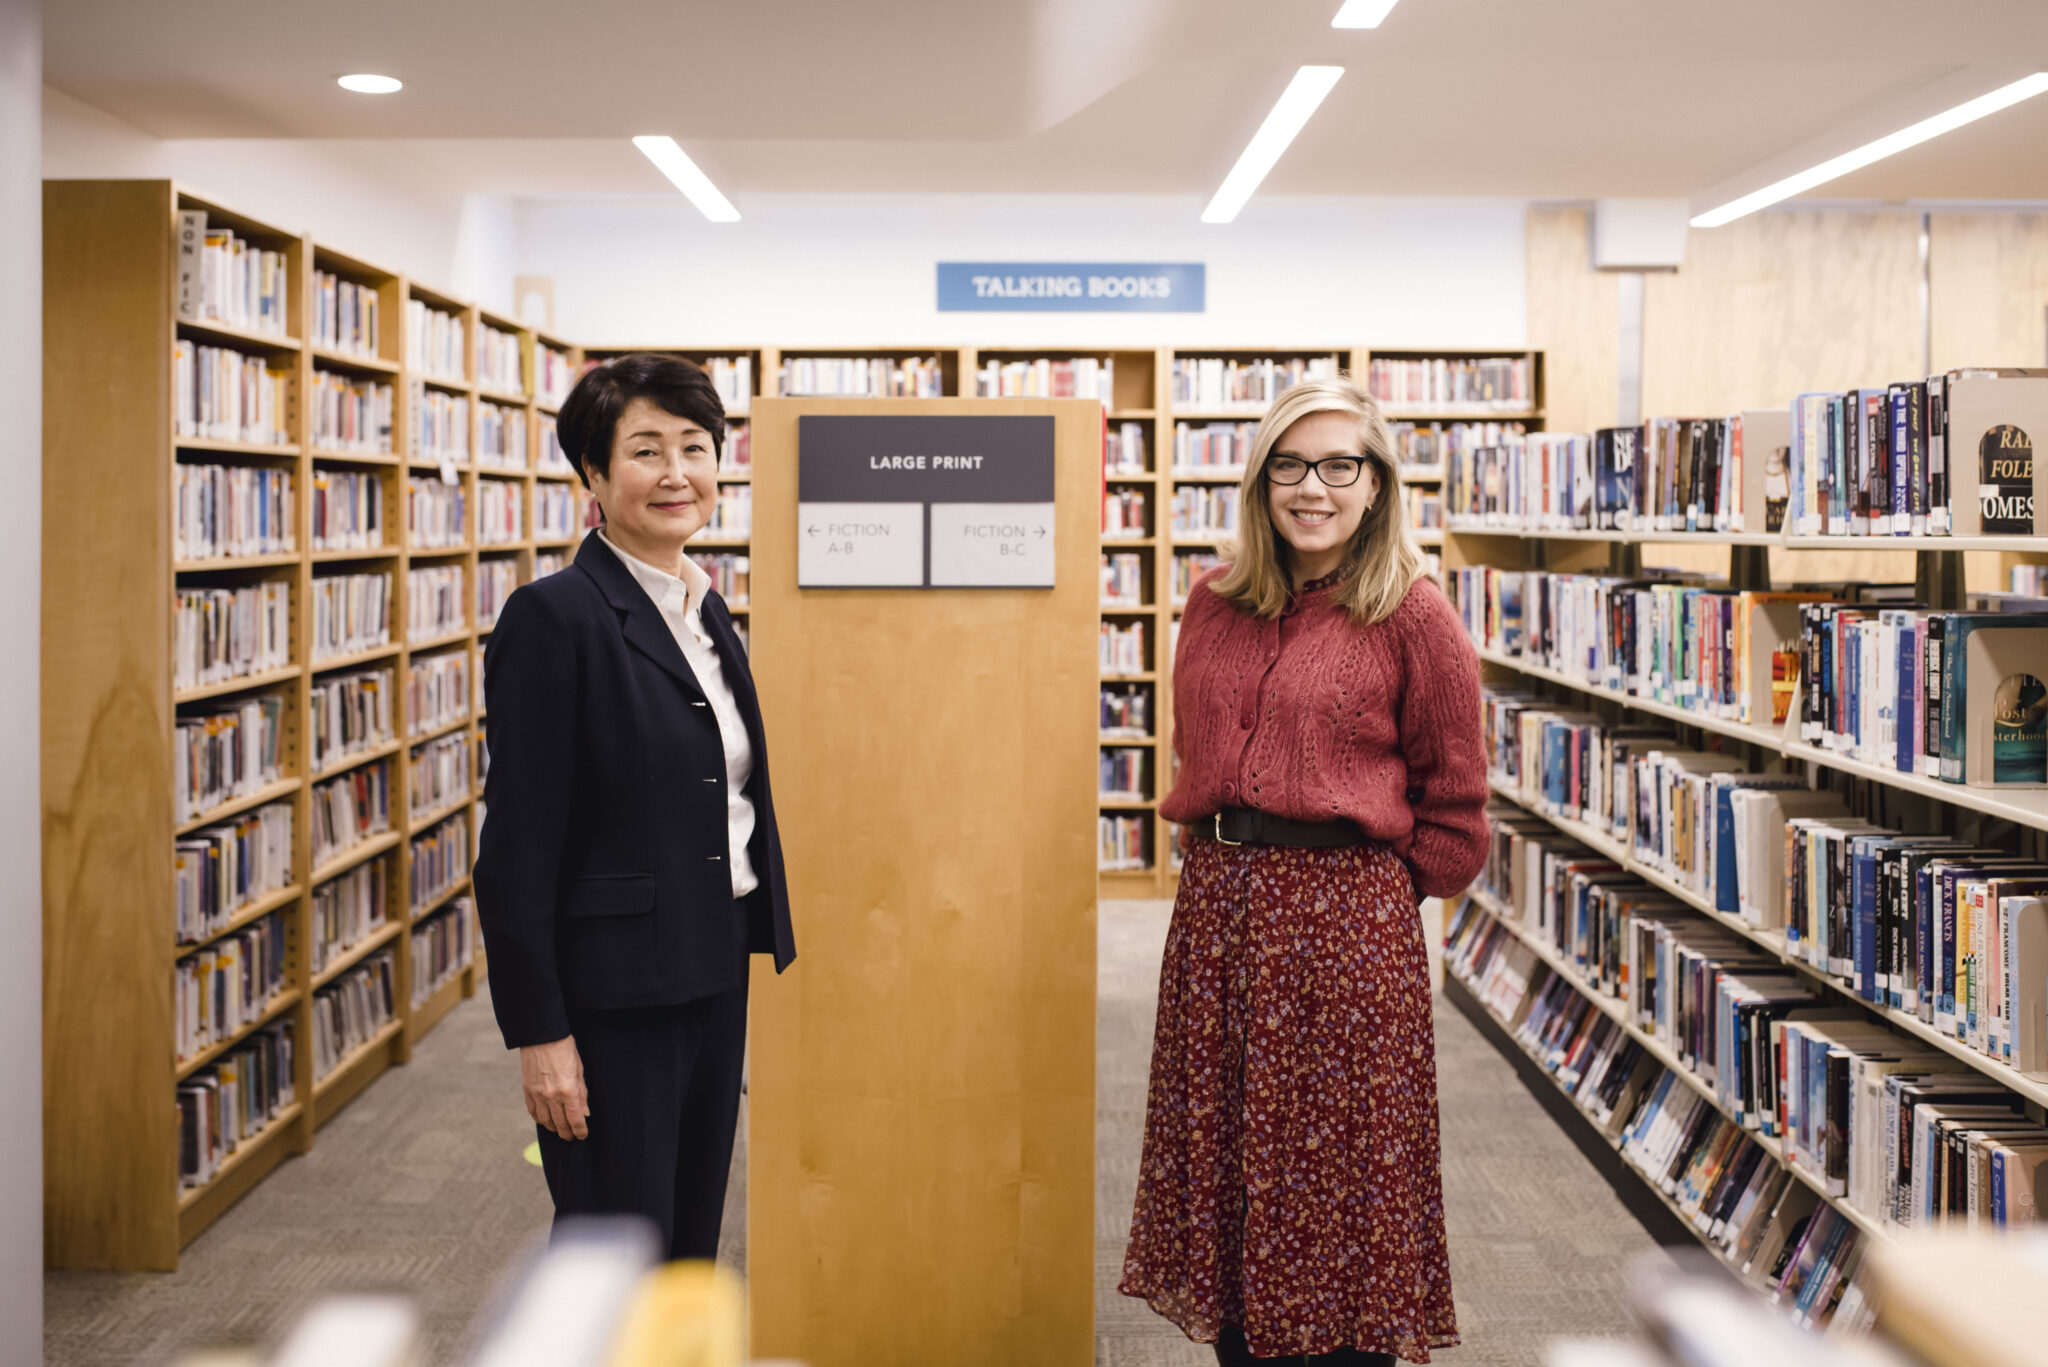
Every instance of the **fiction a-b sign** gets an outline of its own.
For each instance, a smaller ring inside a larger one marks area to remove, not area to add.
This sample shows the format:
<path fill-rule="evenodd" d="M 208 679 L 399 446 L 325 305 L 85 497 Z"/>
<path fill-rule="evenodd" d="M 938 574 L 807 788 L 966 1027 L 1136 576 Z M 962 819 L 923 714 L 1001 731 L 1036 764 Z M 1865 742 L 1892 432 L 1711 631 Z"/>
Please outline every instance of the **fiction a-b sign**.
<path fill-rule="evenodd" d="M 816 416 L 799 417 L 798 578 L 799 588 L 1049 588 L 1055 584 L 1055 429 L 1052 417 L 994 416 Z"/>

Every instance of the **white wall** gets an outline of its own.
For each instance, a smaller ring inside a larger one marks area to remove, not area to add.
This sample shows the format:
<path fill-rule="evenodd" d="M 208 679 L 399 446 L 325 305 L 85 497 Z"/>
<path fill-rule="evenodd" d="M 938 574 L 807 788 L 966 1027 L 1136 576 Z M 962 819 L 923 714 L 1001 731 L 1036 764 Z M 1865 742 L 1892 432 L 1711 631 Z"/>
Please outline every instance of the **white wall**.
<path fill-rule="evenodd" d="M 503 226 L 489 231 L 490 207 L 474 207 L 432 167 L 410 159 L 404 143 L 223 139 L 164 140 L 58 91 L 45 88 L 42 99 L 44 176 L 50 178 L 174 178 L 236 210 L 290 232 L 311 232 L 319 242 L 390 270 L 410 275 L 433 288 L 501 309 L 510 307 L 511 277 L 502 264 L 478 279 L 463 264 L 466 241 L 508 252 L 511 234 L 509 205 L 495 211 Z"/>
<path fill-rule="evenodd" d="M 0 1005 L 0 1095 L 10 1099 L 16 1118 L 0 1171 L 0 1363 L 30 1363 L 42 1361 L 42 1071 L 39 703 L 41 372 L 41 0 L 0 0 L 0 241 L 8 245 L 0 254 L 0 410 L 9 416 L 10 438 L 0 449 L 0 480 L 9 491 L 8 513 L 0 528 L 0 636 L 10 647 L 0 658 L 0 865 L 9 871 L 0 891 Z"/>
<path fill-rule="evenodd" d="M 739 224 L 712 225 L 678 196 L 524 200 L 521 204 L 517 273 L 554 276 L 558 332 L 592 344 L 956 344 L 1513 345 L 1525 339 L 1524 200 L 1257 199 L 1233 225 L 1201 225 L 1201 200 L 1162 197 L 778 196 L 745 196 Z M 1203 314 L 1058 314 L 938 313 L 934 265 L 941 260 L 1194 261 L 1207 263 L 1207 309 Z"/>

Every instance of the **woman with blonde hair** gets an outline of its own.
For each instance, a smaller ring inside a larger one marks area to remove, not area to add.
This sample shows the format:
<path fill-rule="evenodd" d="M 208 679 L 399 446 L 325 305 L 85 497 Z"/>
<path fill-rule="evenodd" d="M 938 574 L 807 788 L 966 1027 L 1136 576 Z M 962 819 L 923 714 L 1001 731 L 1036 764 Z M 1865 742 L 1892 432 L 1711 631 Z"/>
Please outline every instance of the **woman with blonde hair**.
<path fill-rule="evenodd" d="M 1443 1229 L 1430 982 L 1419 901 L 1465 887 L 1486 858 L 1486 794 L 1477 658 L 1418 550 L 1400 501 L 1387 427 L 1374 401 L 1346 379 L 1303 383 L 1282 394 L 1262 421 L 1242 483 L 1241 523 L 1233 561 L 1198 580 L 1187 601 L 1175 663 L 1174 748 L 1183 766 L 1161 812 L 1185 828 L 1188 849 L 1164 957 L 1137 1199 L 1121 1288 L 1216 1350 L 1219 1362 L 1427 1363 L 1430 1349 L 1458 1343 Z"/>

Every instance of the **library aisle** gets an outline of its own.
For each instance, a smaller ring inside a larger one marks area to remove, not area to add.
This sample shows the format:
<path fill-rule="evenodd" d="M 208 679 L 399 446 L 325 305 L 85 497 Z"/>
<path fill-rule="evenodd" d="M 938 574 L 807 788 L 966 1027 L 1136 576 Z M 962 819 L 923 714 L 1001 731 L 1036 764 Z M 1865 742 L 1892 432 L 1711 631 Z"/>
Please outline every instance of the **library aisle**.
<path fill-rule="evenodd" d="M 518 1106 L 517 1058 L 503 1049 L 483 990 L 419 1045 L 408 1067 L 394 1070 L 334 1120 L 311 1153 L 292 1159 L 186 1248 L 176 1273 L 53 1272 L 46 1275 L 47 1367 L 123 1367 L 207 1343 L 249 1342 L 276 1330 L 317 1291 L 405 1288 L 421 1299 L 430 1365 L 453 1361 L 465 1328 L 506 1267 L 545 1234 L 551 1211 L 540 1173 L 520 1156 L 532 1133 Z M 1446 1210 L 1462 1344 L 1445 1359 L 1456 1367 L 1516 1367 L 1539 1363 L 1550 1339 L 1622 1334 L 1624 1269 L 1658 1247 L 1473 1025 L 1438 999 L 1437 1036 Z M 1210 1367 L 1215 1357 L 1136 1301 L 1116 1295 L 1142 1128 L 1159 963 L 1171 906 L 1163 900 L 1104 900 L 1099 921 L 1096 1274 L 1096 1367 Z M 744 1270 L 744 1131 L 729 1191 L 719 1261 Z"/>

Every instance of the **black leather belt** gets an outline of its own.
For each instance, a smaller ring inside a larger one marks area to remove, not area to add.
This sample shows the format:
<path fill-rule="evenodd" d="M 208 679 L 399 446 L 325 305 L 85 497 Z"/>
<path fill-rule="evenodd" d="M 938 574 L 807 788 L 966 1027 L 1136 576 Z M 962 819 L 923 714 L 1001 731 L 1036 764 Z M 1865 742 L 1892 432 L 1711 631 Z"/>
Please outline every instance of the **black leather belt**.
<path fill-rule="evenodd" d="M 1348 821 L 1313 823 L 1294 820 L 1256 809 L 1225 808 L 1214 816 L 1195 823 L 1187 829 L 1195 839 L 1213 839 L 1228 845 L 1280 845 L 1325 848 L 1344 848 L 1364 843 L 1364 837 L 1356 825 Z"/>

